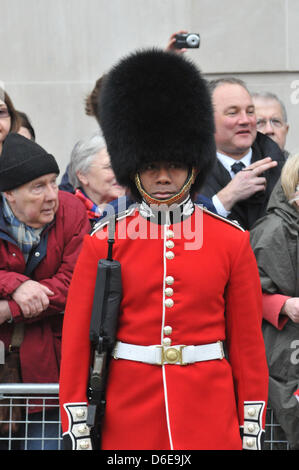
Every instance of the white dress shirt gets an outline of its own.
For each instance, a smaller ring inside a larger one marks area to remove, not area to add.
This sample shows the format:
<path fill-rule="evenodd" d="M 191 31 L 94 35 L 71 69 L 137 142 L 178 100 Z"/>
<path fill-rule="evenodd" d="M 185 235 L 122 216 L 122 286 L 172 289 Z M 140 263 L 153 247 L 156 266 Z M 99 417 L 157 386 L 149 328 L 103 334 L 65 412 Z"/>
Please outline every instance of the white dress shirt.
<path fill-rule="evenodd" d="M 251 164 L 252 153 L 252 149 L 250 148 L 249 152 L 243 157 L 239 160 L 237 160 L 227 155 L 225 155 L 219 152 L 217 152 L 217 157 L 222 164 L 229 173 L 232 179 L 235 175 L 235 173 L 231 170 L 231 166 L 235 163 L 238 162 L 242 162 L 245 166 L 246 167 Z M 212 201 L 216 209 L 218 214 L 224 217 L 227 217 L 230 213 L 231 212 L 226 210 L 216 194 L 212 197 Z"/>

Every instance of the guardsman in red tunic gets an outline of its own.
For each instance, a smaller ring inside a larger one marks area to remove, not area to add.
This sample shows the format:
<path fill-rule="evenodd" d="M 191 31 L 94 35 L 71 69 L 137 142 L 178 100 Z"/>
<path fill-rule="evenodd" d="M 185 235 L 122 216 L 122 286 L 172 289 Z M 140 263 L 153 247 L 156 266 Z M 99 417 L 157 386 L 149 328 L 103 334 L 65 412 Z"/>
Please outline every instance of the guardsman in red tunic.
<path fill-rule="evenodd" d="M 114 170 L 119 183 L 129 188 L 137 203 L 116 218 L 113 258 L 121 263 L 122 274 L 122 296 L 116 342 L 109 368 L 105 414 L 102 426 L 102 449 L 116 450 L 125 449 L 173 450 L 192 449 L 219 450 L 260 449 L 265 423 L 268 383 L 268 374 L 261 328 L 261 291 L 257 267 L 249 241 L 249 234 L 239 226 L 194 204 L 193 200 L 215 160 L 213 113 L 206 85 L 195 65 L 178 54 L 154 50 L 136 52 L 121 60 L 106 77 L 100 99 L 99 116 Z M 92 449 L 90 430 L 86 423 L 88 403 L 87 396 L 91 351 L 89 331 L 98 260 L 107 257 L 107 234 L 112 219 L 108 217 L 98 223 L 91 235 L 86 236 L 74 273 L 69 293 L 64 323 L 60 388 L 61 416 L 66 449 Z"/>

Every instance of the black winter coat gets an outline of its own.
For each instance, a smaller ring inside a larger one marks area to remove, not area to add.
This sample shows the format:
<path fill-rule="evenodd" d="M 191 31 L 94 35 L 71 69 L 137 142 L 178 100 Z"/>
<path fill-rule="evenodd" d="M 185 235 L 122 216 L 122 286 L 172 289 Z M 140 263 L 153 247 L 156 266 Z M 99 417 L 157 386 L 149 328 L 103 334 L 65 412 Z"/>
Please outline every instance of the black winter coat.
<path fill-rule="evenodd" d="M 230 220 L 237 220 L 244 229 L 248 230 L 252 227 L 256 220 L 265 215 L 266 210 L 269 198 L 274 187 L 280 176 L 281 171 L 285 161 L 284 155 L 277 144 L 270 138 L 258 132 L 255 140 L 252 146 L 252 158 L 251 163 L 269 157 L 278 162 L 277 166 L 269 170 L 263 175 L 267 181 L 266 190 L 258 193 L 245 200 L 239 202 L 234 205 L 228 217 Z M 217 158 L 213 170 L 207 178 L 204 186 L 201 190 L 201 194 L 211 198 L 227 185 L 231 180 L 231 176 Z"/>

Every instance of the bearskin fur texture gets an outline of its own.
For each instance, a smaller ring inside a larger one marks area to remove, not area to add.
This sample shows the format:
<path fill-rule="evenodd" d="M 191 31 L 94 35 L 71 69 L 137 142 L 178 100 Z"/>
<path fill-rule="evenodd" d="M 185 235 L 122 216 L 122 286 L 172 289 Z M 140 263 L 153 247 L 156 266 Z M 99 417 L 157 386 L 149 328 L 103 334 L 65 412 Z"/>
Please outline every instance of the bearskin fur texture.
<path fill-rule="evenodd" d="M 163 51 L 158 49 L 149 49 L 135 52 L 122 59 L 106 76 L 99 96 L 98 117 L 107 145 L 113 169 L 120 184 L 130 188 L 137 198 L 134 175 L 148 163 L 160 161 L 183 162 L 189 166 L 200 170 L 192 189 L 193 193 L 198 191 L 203 183 L 208 172 L 213 166 L 216 155 L 214 136 L 214 124 L 212 103 L 207 86 L 198 69 L 190 60 L 176 53 Z"/>

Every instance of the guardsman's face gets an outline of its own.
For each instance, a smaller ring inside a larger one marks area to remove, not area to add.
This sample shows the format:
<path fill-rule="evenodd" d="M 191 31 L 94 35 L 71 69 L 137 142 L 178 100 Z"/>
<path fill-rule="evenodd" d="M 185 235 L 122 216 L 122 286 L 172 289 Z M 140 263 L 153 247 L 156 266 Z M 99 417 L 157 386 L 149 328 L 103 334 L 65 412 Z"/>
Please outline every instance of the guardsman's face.
<path fill-rule="evenodd" d="M 139 173 L 141 183 L 145 191 L 153 198 L 161 200 L 161 203 L 170 199 L 178 193 L 182 188 L 188 177 L 188 167 L 181 163 L 155 162 L 145 166 Z M 186 194 L 185 192 L 181 198 L 186 198 Z M 181 202 L 179 199 L 177 203 Z"/>

